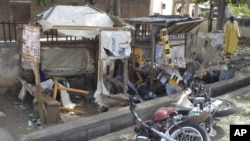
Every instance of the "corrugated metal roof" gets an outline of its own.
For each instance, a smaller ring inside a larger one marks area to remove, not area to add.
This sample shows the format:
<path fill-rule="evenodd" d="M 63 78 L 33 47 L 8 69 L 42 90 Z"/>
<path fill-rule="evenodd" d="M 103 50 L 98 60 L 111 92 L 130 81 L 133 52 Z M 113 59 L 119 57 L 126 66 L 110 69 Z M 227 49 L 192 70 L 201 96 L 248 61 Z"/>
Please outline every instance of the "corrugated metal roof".
<path fill-rule="evenodd" d="M 198 25 L 204 21 L 205 20 L 199 19 L 201 20 L 194 20 L 181 22 L 177 22 L 173 24 L 174 25 L 168 27 L 167 29 L 169 34 L 187 33 L 189 32 Z"/>
<path fill-rule="evenodd" d="M 187 33 L 189 32 L 198 25 L 204 21 L 204 19 L 202 18 L 194 18 L 182 16 L 174 15 L 165 16 L 162 15 L 158 16 L 148 17 L 132 18 L 128 18 L 123 20 L 129 23 L 144 24 L 149 24 L 162 26 L 166 26 L 169 34 L 182 33 Z"/>

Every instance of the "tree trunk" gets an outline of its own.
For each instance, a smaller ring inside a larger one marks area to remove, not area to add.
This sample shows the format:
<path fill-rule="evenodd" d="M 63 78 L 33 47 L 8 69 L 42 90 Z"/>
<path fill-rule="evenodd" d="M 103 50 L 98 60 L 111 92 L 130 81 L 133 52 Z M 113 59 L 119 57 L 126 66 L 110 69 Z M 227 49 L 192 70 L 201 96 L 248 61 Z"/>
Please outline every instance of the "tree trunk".
<path fill-rule="evenodd" d="M 188 0 L 186 1 L 186 5 L 185 14 L 186 14 L 190 16 L 192 15 L 189 15 L 189 12 L 190 0 Z"/>
<path fill-rule="evenodd" d="M 184 0 L 182 0 L 181 11 L 181 15 L 184 15 L 185 9 L 185 4 Z"/>
<path fill-rule="evenodd" d="M 198 3 L 195 3 L 194 16 L 194 17 L 198 17 Z"/>
<path fill-rule="evenodd" d="M 110 0 L 105 0 L 105 9 L 106 13 L 110 14 L 111 10 L 110 12 L 110 6 L 111 8 L 110 4 Z"/>
<path fill-rule="evenodd" d="M 218 3 L 218 15 L 216 29 L 219 30 L 223 30 L 223 28 L 225 21 L 225 10 L 227 6 L 228 3 L 227 0 L 219 0 Z"/>
<path fill-rule="evenodd" d="M 120 0 L 115 0 L 114 3 L 114 15 L 117 16 L 121 17 L 121 11 L 120 4 Z"/>
<path fill-rule="evenodd" d="M 93 5 L 95 4 L 95 0 L 85 0 L 88 4 Z"/>
<path fill-rule="evenodd" d="M 209 0 L 210 4 L 210 9 L 208 21 L 208 32 L 211 32 L 212 31 L 213 23 L 213 5 L 212 0 Z"/>

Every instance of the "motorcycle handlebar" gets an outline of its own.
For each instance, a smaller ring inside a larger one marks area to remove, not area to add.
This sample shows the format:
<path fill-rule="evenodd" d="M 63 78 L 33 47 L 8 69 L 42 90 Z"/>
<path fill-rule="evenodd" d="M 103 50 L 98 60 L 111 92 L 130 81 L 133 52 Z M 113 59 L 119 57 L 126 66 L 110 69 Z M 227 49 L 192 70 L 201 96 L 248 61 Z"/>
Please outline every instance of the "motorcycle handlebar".
<path fill-rule="evenodd" d="M 211 88 L 205 88 L 203 84 L 193 82 L 191 85 L 191 88 L 194 94 L 197 95 L 204 94 L 206 98 L 207 97 L 211 97 L 212 93 L 211 95 Z"/>
<path fill-rule="evenodd" d="M 162 141 L 166 140 L 169 141 L 176 141 L 176 140 L 172 138 L 168 135 L 164 133 L 159 131 L 145 123 L 139 116 L 136 112 L 135 109 L 136 105 L 133 100 L 132 96 L 129 96 L 130 106 L 130 110 L 133 115 L 138 121 L 141 125 L 157 134 L 158 135 L 162 138 L 163 138 Z"/>

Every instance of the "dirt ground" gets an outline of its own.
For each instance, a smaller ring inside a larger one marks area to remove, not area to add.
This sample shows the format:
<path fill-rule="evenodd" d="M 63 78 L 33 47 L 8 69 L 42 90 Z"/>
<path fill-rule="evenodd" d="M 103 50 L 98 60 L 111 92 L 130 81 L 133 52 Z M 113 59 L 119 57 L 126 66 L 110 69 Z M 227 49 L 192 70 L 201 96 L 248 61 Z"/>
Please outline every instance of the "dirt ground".
<path fill-rule="evenodd" d="M 237 109 L 235 114 L 225 117 L 220 118 L 220 120 L 216 125 L 214 128 L 213 134 L 211 136 L 211 140 L 214 141 L 229 141 L 230 129 L 230 125 L 249 125 L 250 123 L 250 88 L 249 86 L 244 88 L 243 88 L 227 94 L 220 97 L 221 98 L 229 100 L 236 104 L 236 109 Z"/>
<path fill-rule="evenodd" d="M 29 122 L 28 124 L 29 119 L 28 115 L 32 113 L 33 113 L 33 108 L 32 103 L 33 97 L 29 95 L 27 95 L 27 96 L 23 102 L 22 103 L 18 97 L 18 93 L 16 94 L 8 94 L 8 93 L 0 95 L 0 128 L 6 128 L 16 141 L 21 135 L 30 133 L 39 129 L 36 124 L 33 124 L 33 126 L 29 126 Z M 249 121 L 250 114 L 249 105 L 245 105 L 245 103 L 250 103 L 247 101 L 245 101 L 239 97 L 234 98 L 234 100 L 239 100 L 240 106 L 237 108 L 241 108 L 240 113 L 244 113 L 241 115 L 236 115 L 230 116 L 228 120 L 235 120 L 235 117 L 236 118 L 242 121 L 247 120 Z M 92 102 L 88 101 L 84 101 L 84 103 L 82 107 L 81 105 L 82 110 L 86 112 L 86 114 L 81 116 L 80 117 L 90 116 L 94 114 L 99 114 L 98 107 L 92 100 Z M 250 40 L 247 38 L 241 38 L 239 43 L 239 47 L 237 51 L 246 53 L 250 46 Z M 43 128 L 47 127 L 48 126 L 52 126 L 55 124 L 51 124 L 49 125 L 44 125 Z M 243 109 L 247 109 L 249 111 L 243 111 Z M 75 117 L 72 118 L 79 118 L 79 115 Z M 63 124 L 62 120 L 61 122 L 57 124 Z M 221 122 L 225 122 L 227 121 L 223 121 Z M 249 73 L 248 70 L 247 73 Z M 233 101 L 236 102 L 238 101 Z"/>
<path fill-rule="evenodd" d="M 7 94 L 3 94 L 5 95 L 0 95 L 0 111 L 3 112 L 4 115 L 0 117 L 0 126 L 1 128 L 5 128 L 8 130 L 15 140 L 18 138 L 18 135 L 26 134 L 32 132 L 34 129 L 28 127 L 28 114 L 32 112 L 33 110 L 31 100 L 28 99 L 24 101 L 23 106 L 27 109 L 23 109 L 19 107 L 19 104 L 23 104 L 15 97 L 13 97 Z"/>
<path fill-rule="evenodd" d="M 17 97 L 18 94 L 13 94 L 11 95 L 7 94 L 3 94 L 5 95 L 0 95 L 0 128 L 4 128 L 8 130 L 9 133 L 13 136 L 14 140 L 16 140 L 22 135 L 30 133 L 41 129 L 40 126 L 37 126 L 37 122 L 33 122 L 32 126 L 29 126 L 29 122 L 30 118 L 29 119 L 29 114 L 37 114 L 33 111 L 33 107 L 32 100 L 33 102 L 33 97 L 29 95 L 28 94 L 23 102 L 19 99 Z M 66 113 L 61 112 L 61 118 L 62 118 L 58 124 L 62 124 L 62 123 L 77 119 L 77 118 L 89 116 L 99 113 L 97 104 L 93 102 L 85 100 L 83 106 L 82 106 L 75 108 L 83 111 L 87 114 L 81 115 L 70 115 Z M 56 125 L 54 124 L 47 124 L 42 126 L 42 128 L 47 128 L 45 127 Z"/>

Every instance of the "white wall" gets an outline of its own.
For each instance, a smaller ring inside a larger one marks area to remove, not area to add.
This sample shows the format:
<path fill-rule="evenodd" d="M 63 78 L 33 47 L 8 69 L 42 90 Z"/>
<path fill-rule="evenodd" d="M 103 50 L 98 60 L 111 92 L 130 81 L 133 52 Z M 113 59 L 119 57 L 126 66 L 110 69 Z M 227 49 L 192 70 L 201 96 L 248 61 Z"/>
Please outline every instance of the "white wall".
<path fill-rule="evenodd" d="M 154 15 L 155 13 L 159 13 L 161 15 L 172 15 L 173 0 L 151 0 L 150 11 L 150 15 Z M 165 9 L 162 9 L 162 4 L 165 4 Z"/>

